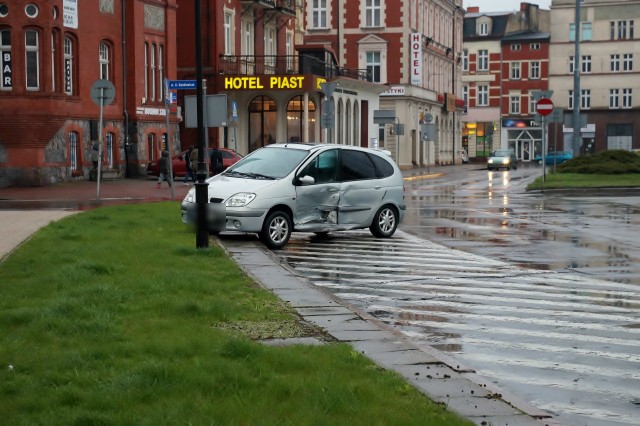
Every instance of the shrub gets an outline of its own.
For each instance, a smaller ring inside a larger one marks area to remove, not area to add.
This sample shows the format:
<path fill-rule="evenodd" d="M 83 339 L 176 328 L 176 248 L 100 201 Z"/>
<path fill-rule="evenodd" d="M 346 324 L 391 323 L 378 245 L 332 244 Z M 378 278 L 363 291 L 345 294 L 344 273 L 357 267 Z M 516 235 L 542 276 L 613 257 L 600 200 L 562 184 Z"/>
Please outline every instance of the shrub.
<path fill-rule="evenodd" d="M 608 150 L 592 155 L 585 155 L 577 157 L 558 166 L 556 170 L 559 173 L 601 174 L 617 174 L 640 173 L 640 155 L 630 151 L 622 150 Z"/>

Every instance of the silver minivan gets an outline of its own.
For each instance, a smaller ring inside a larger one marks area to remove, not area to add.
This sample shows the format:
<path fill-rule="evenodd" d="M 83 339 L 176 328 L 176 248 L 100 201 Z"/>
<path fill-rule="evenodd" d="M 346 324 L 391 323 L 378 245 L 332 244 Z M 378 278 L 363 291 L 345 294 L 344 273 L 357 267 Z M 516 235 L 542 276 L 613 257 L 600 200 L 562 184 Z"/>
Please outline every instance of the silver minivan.
<path fill-rule="evenodd" d="M 328 144 L 278 143 L 266 146 L 253 152 L 220 174 L 208 179 L 207 222 L 211 233 L 227 231 L 257 233 L 266 246 L 273 249 L 281 248 L 287 243 L 292 232 L 313 232 L 319 234 L 343 230 L 369 228 L 374 237 L 392 237 L 403 217 L 405 209 L 402 174 L 387 151 L 343 145 Z M 195 188 L 192 188 L 182 202 L 181 210 L 183 223 L 194 223 L 196 218 Z"/>

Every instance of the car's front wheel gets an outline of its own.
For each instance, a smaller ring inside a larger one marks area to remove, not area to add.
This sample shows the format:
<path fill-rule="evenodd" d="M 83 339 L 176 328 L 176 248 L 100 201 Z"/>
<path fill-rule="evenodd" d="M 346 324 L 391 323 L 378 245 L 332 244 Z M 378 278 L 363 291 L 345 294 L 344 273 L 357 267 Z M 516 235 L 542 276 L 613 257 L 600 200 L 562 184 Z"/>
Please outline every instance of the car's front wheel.
<path fill-rule="evenodd" d="M 270 213 L 264 222 L 259 236 L 265 245 L 271 249 L 280 249 L 287 243 L 291 235 L 292 229 L 292 221 L 290 217 L 286 212 L 278 210 Z"/>
<path fill-rule="evenodd" d="M 391 237 L 396 231 L 398 224 L 398 212 L 391 206 L 387 205 L 380 208 L 375 215 L 372 223 L 369 228 L 371 233 L 376 237 L 385 238 Z"/>

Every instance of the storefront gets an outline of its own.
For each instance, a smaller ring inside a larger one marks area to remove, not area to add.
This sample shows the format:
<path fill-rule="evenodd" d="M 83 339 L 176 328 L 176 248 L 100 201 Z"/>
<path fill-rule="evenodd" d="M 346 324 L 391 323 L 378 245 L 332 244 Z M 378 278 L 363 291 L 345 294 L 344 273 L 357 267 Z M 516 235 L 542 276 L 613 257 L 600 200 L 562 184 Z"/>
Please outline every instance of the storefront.
<path fill-rule="evenodd" d="M 542 158 L 543 149 L 542 142 L 542 129 L 539 123 L 532 119 L 509 119 L 502 119 L 502 139 L 504 142 L 502 148 L 510 149 L 514 150 L 518 159 L 523 162 L 528 162 Z"/>

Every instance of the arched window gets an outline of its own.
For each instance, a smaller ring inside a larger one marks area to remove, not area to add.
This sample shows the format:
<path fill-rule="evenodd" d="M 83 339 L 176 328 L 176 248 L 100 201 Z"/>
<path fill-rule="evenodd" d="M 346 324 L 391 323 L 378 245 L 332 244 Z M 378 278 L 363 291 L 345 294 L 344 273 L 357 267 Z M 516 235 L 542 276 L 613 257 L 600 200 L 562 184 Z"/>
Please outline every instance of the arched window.
<path fill-rule="evenodd" d="M 277 107 L 274 100 L 267 96 L 258 96 L 251 101 L 249 108 L 249 120 L 250 124 L 249 131 L 249 153 L 259 148 L 276 142 L 276 133 Z"/>
<path fill-rule="evenodd" d="M 157 147 L 155 134 L 151 133 L 149 134 L 148 135 L 147 141 L 148 161 L 152 161 L 156 160 Z"/>
<path fill-rule="evenodd" d="M 291 98 L 287 106 L 287 141 L 294 142 L 304 141 L 303 135 L 304 123 L 304 99 L 302 95 Z M 315 115 L 316 107 L 314 102 L 310 98 L 308 107 L 309 115 L 309 120 L 308 124 L 309 130 L 309 135 L 315 135 Z"/>
<path fill-rule="evenodd" d="M 74 95 L 74 52 L 75 51 L 73 39 L 67 35 L 64 39 L 64 65 L 65 83 L 64 90 L 67 95 Z"/>
<path fill-rule="evenodd" d="M 35 30 L 25 30 L 25 67 L 26 89 L 34 91 L 40 90 L 40 54 L 39 33 Z"/>
<path fill-rule="evenodd" d="M 101 42 L 99 46 L 99 55 L 100 79 L 110 80 L 110 50 L 109 45 L 105 42 Z"/>

